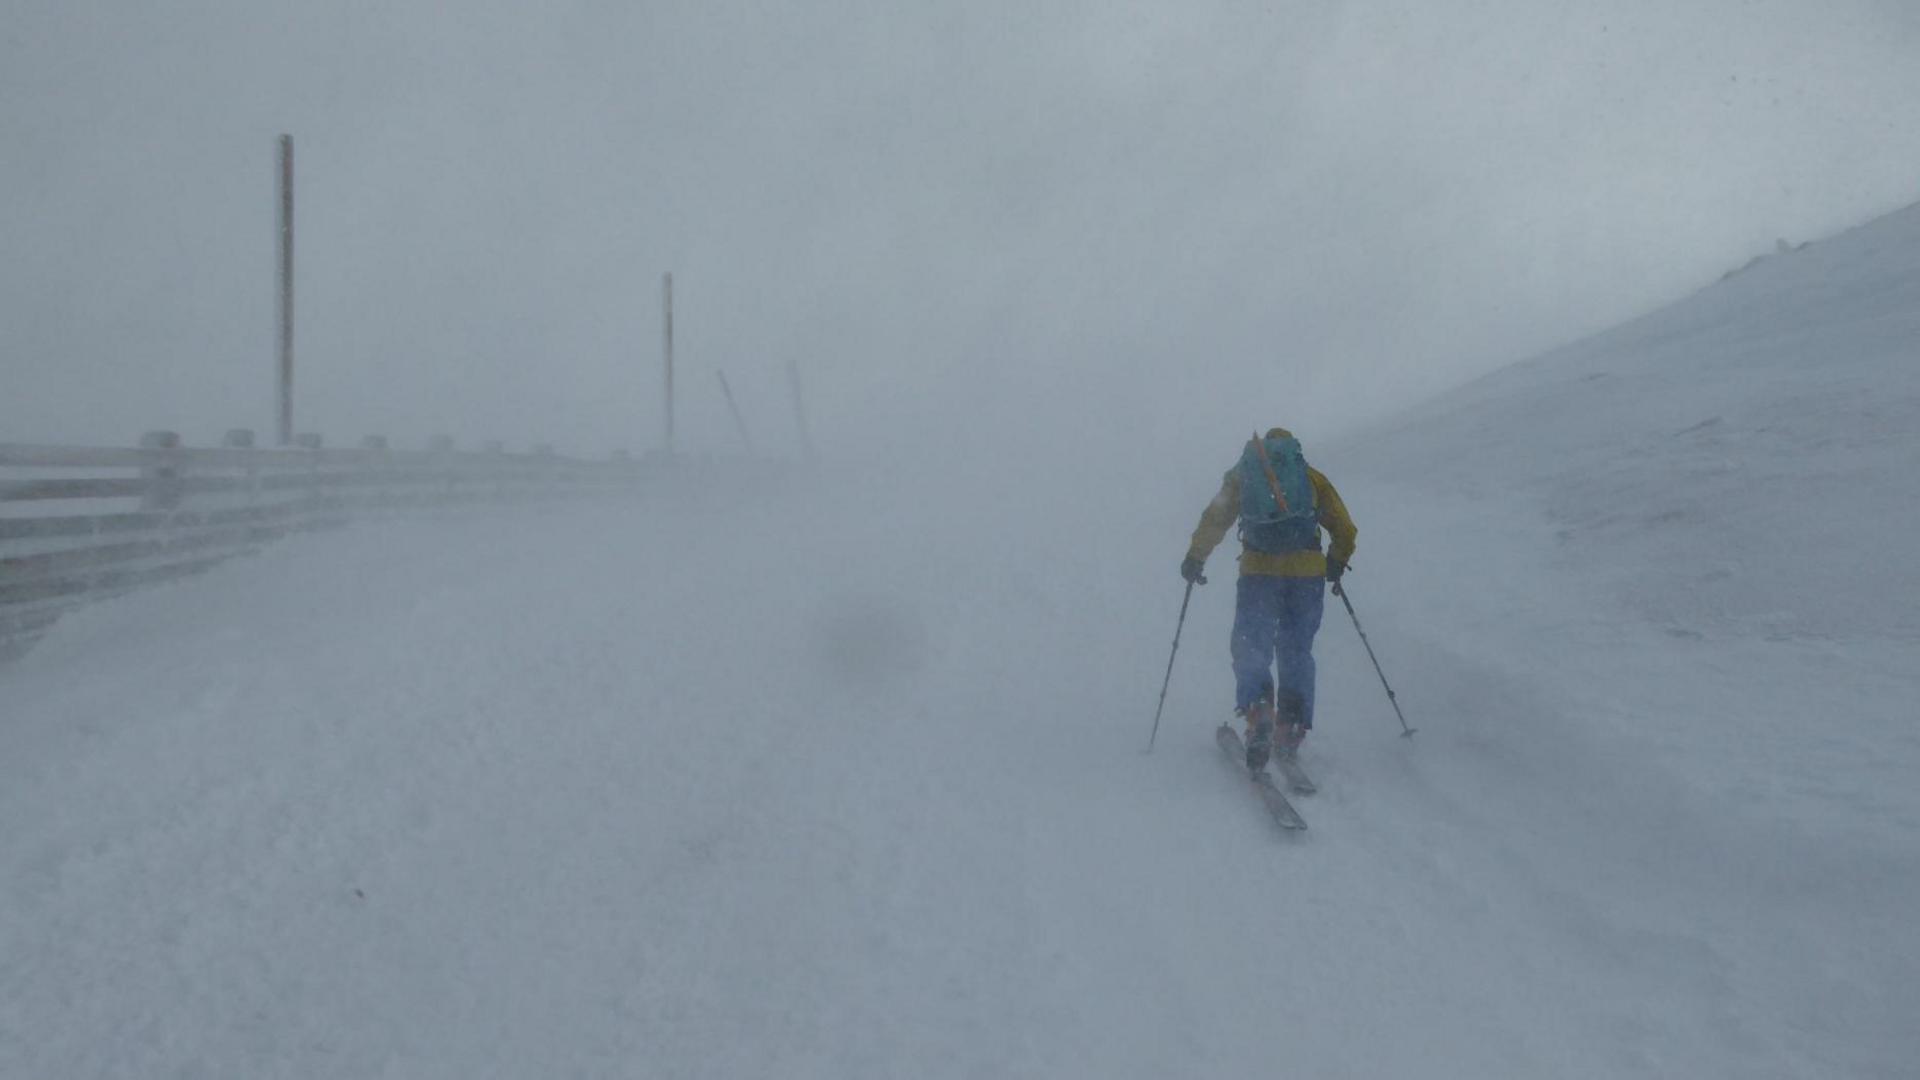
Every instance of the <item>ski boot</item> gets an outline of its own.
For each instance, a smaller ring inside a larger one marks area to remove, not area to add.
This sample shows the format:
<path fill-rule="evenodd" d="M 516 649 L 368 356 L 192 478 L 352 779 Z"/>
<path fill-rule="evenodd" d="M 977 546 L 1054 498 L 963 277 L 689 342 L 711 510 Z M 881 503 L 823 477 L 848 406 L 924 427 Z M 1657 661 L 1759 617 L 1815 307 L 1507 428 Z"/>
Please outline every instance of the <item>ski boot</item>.
<path fill-rule="evenodd" d="M 1294 759 L 1310 730 L 1305 721 L 1305 702 L 1299 694 L 1281 693 L 1277 705 L 1275 754 L 1286 759 Z"/>
<path fill-rule="evenodd" d="M 1264 771 L 1268 762 L 1275 734 L 1274 708 L 1268 700 L 1263 697 L 1238 713 L 1246 723 L 1245 747 L 1246 751 L 1246 765 L 1250 772 L 1257 773 Z"/>

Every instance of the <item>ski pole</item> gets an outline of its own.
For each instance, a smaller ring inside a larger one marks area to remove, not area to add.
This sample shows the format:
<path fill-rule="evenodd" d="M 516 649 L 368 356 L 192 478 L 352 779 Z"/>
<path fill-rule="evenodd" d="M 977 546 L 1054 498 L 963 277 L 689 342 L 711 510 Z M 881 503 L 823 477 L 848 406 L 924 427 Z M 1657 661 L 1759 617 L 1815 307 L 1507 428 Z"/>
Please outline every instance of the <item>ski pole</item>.
<path fill-rule="evenodd" d="M 1417 729 L 1410 728 L 1397 702 L 1397 697 L 1387 680 L 1372 647 L 1342 584 L 1336 581 L 1332 586 L 1332 592 L 1341 599 L 1348 612 L 1381 680 L 1386 693 L 1403 728 L 1402 738 L 1410 738 Z"/>
<path fill-rule="evenodd" d="M 1144 752 L 1152 753 L 1165 702 L 1181 634 L 1195 582 L 1189 581 L 1186 586 L 1166 673 L 1148 744 Z"/>

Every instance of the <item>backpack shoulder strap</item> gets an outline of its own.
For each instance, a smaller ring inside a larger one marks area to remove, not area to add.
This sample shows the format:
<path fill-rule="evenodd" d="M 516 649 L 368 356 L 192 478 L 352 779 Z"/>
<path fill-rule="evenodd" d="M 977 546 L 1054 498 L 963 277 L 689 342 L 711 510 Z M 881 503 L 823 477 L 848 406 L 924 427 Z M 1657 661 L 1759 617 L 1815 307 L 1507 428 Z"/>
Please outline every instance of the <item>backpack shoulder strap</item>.
<path fill-rule="evenodd" d="M 1269 489 L 1280 512 L 1284 514 L 1290 510 L 1265 442 L 1256 431 L 1248 444 L 1248 452 L 1257 459 Z"/>

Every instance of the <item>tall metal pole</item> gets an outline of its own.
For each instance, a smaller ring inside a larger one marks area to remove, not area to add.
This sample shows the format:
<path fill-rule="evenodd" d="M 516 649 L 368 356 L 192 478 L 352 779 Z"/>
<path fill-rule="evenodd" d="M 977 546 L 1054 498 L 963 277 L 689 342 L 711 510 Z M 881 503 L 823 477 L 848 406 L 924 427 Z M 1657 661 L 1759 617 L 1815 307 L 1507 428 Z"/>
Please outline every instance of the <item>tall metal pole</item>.
<path fill-rule="evenodd" d="M 788 364 L 788 376 L 794 412 L 804 454 L 808 461 L 814 460 L 815 453 L 803 399 L 799 368 L 796 360 L 790 358 Z"/>
<path fill-rule="evenodd" d="M 716 374 L 719 380 L 725 399 L 742 439 L 746 451 L 749 456 L 754 456 L 756 452 L 753 442 L 723 370 L 716 369 Z"/>
<path fill-rule="evenodd" d="M 278 445 L 290 446 L 293 438 L 293 246 L 294 242 L 293 195 L 293 141 L 291 135 L 279 136 L 279 229 L 278 310 L 279 332 L 278 381 Z"/>
<path fill-rule="evenodd" d="M 663 311 L 665 407 L 665 451 L 670 458 L 674 451 L 674 369 L 673 350 L 674 344 L 672 275 L 669 271 L 663 277 Z"/>

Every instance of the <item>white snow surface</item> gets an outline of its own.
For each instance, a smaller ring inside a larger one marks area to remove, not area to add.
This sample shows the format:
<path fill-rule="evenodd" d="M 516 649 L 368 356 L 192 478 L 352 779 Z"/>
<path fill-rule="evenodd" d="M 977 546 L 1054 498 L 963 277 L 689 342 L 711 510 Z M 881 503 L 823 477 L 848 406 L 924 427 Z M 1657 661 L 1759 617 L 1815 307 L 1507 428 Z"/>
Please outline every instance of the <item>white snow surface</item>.
<path fill-rule="evenodd" d="M 1377 430 L 1307 444 L 1362 526 L 1351 594 L 1419 736 L 1405 741 L 1344 610 L 1331 600 L 1321 640 L 1321 719 L 1305 758 L 1321 782 L 1302 838 L 1279 836 L 1212 746 L 1229 704 L 1230 552 L 1195 595 L 1156 752 L 1142 755 L 1180 598 L 1174 566 L 1240 436 L 1193 433 L 1198 449 L 1122 445 L 1107 465 L 1183 456 L 1204 463 L 1167 484 L 1148 466 L 1122 499 L 1078 470 L 955 452 L 948 482 L 822 479 L 743 499 L 720 487 L 627 505 L 378 524 L 290 541 L 202 578 L 83 611 L 0 676 L 0 1077 L 1905 1077 L 1920 1074 L 1920 620 L 1920 509 L 1920 210 L 1755 267 L 1666 311 L 1481 381 Z"/>

